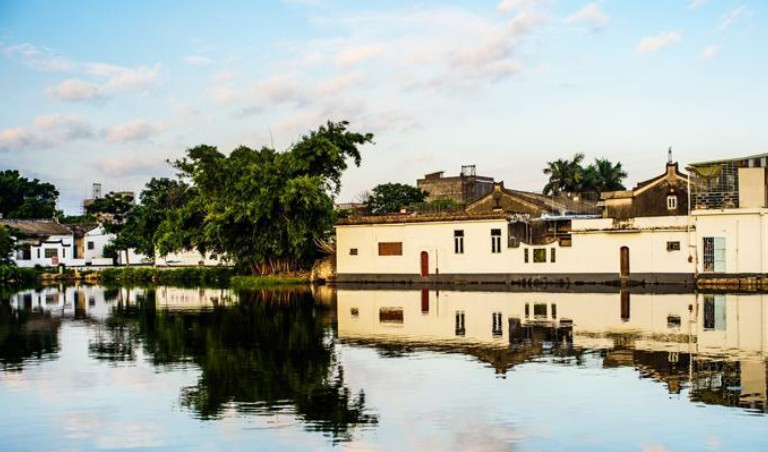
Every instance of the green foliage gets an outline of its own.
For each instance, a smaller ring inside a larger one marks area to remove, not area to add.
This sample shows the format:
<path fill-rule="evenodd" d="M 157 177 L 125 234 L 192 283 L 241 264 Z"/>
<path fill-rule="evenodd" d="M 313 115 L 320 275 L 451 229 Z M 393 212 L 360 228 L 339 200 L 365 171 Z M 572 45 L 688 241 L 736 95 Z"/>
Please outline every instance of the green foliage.
<path fill-rule="evenodd" d="M 32 218 L 53 218 L 56 214 L 56 204 L 59 194 L 54 185 L 41 182 L 37 179 L 30 180 L 21 176 L 17 170 L 5 170 L 0 173 L 0 213 L 5 218 L 27 219 Z"/>
<path fill-rule="evenodd" d="M 622 180 L 626 178 L 628 174 L 623 170 L 621 162 L 614 164 L 607 159 L 596 159 L 594 163 L 585 168 L 582 164 L 585 155 L 577 152 L 571 160 L 565 159 L 559 159 L 548 163 L 543 172 L 549 176 L 549 180 L 543 189 L 543 193 L 549 195 L 588 192 L 598 193 L 603 191 L 624 190 Z"/>
<path fill-rule="evenodd" d="M 11 255 L 15 248 L 15 244 L 14 240 L 9 231 L 4 225 L 0 225 L 0 265 L 1 265 L 10 261 Z"/>
<path fill-rule="evenodd" d="M 407 184 L 395 183 L 388 183 L 378 185 L 374 187 L 371 194 L 364 203 L 369 212 L 374 215 L 380 215 L 399 212 L 403 208 L 414 204 L 423 202 L 427 195 L 427 193 L 420 189 Z"/>
<path fill-rule="evenodd" d="M 263 275 L 265 276 L 236 276 L 232 277 L 230 284 L 233 289 L 238 290 L 255 290 L 278 286 L 305 285 L 309 284 L 309 280 L 307 277 L 299 276 Z"/>
<path fill-rule="evenodd" d="M 16 286 L 36 283 L 40 275 L 40 271 L 33 268 L 26 268 L 18 267 L 11 263 L 0 263 L 0 286 Z"/>
<path fill-rule="evenodd" d="M 163 284 L 186 285 L 222 286 L 227 286 L 234 274 L 234 269 L 223 267 L 192 267 L 168 269 L 163 269 L 151 267 L 124 267 L 122 268 L 110 268 L 102 270 L 99 274 L 100 281 L 105 284 Z"/>
<path fill-rule="evenodd" d="M 196 249 L 201 252 L 225 257 L 240 268 L 248 268 L 252 274 L 267 274 L 290 271 L 309 265 L 318 253 L 315 242 L 328 234 L 333 224 L 333 197 L 340 190 L 340 179 L 350 157 L 357 166 L 360 162 L 359 146 L 372 142 L 373 135 L 347 131 L 347 122 L 328 122 L 282 153 L 266 147 L 257 150 L 241 146 L 227 156 L 214 147 L 203 145 L 188 150 L 185 159 L 174 162 L 174 166 L 191 185 L 180 187 L 179 203 L 175 207 L 166 209 L 163 220 L 156 228 L 153 240 L 161 254 L 186 249 Z"/>
<path fill-rule="evenodd" d="M 412 204 L 416 211 L 423 213 L 434 213 L 457 212 L 464 210 L 462 204 L 451 198 L 440 198 L 427 202 Z"/>
<path fill-rule="evenodd" d="M 92 223 L 96 223 L 97 219 L 95 216 L 86 214 L 86 215 L 59 216 L 58 219 L 61 224 L 75 224 Z"/>

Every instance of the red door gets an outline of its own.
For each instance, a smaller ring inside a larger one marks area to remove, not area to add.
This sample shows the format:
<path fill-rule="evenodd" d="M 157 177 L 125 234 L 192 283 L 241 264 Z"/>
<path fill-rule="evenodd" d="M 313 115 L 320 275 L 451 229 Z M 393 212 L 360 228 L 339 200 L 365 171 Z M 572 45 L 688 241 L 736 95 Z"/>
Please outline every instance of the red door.
<path fill-rule="evenodd" d="M 429 257 L 428 252 L 422 250 L 421 255 L 421 276 L 424 277 L 428 276 L 429 272 Z"/>
<path fill-rule="evenodd" d="M 628 277 L 630 274 L 630 272 L 629 247 L 623 246 L 620 250 L 620 277 Z"/>

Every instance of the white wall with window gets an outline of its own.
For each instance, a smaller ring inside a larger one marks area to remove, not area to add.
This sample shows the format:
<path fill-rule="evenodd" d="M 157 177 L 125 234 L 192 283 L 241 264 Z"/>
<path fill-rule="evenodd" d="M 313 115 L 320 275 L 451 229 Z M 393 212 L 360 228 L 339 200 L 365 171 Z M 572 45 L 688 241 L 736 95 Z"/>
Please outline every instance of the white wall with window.
<path fill-rule="evenodd" d="M 768 274 L 768 213 L 767 209 L 731 209 L 724 211 L 694 211 L 693 218 L 697 240 L 697 268 L 700 273 L 731 274 Z"/>

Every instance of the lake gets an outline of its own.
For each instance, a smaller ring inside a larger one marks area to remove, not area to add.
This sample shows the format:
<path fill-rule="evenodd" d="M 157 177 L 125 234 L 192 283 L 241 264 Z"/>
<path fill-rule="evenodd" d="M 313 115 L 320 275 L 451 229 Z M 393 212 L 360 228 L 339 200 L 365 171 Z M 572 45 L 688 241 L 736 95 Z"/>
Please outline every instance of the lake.
<path fill-rule="evenodd" d="M 450 289 L 365 287 L 298 289 L 236 293 L 227 289 L 163 287 L 150 288 L 55 286 L 3 294 L 0 304 L 0 451 L 178 450 L 353 451 L 637 451 L 644 452 L 768 450 L 767 388 L 768 294 L 660 293 L 642 289 L 490 288 L 471 286 Z"/>

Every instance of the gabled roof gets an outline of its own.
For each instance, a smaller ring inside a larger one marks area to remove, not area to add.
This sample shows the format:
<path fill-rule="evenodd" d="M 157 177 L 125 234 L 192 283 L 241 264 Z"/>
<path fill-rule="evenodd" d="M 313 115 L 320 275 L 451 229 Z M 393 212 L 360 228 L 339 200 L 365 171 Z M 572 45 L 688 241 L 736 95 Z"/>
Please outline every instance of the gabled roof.
<path fill-rule="evenodd" d="M 638 194 L 643 192 L 661 182 L 665 180 L 674 179 L 678 179 L 682 181 L 686 181 L 688 176 L 685 174 L 679 171 L 678 162 L 673 163 L 668 163 L 666 167 L 666 171 L 662 174 L 653 178 L 637 183 L 633 189 L 629 190 L 620 190 L 616 191 L 602 192 L 600 196 L 601 200 L 631 198 Z"/>
<path fill-rule="evenodd" d="M 35 236 L 66 235 L 71 235 L 72 231 L 67 227 L 59 223 L 52 219 L 0 219 L 0 224 L 26 235 Z"/>
<path fill-rule="evenodd" d="M 493 197 L 495 193 L 502 193 L 514 197 L 522 203 L 541 210 L 548 213 L 558 213 L 568 211 L 578 210 L 581 205 L 578 201 L 574 201 L 551 197 L 538 193 L 509 189 L 505 188 L 503 182 L 496 182 L 493 190 L 468 202 L 467 209 L 489 197 Z"/>

